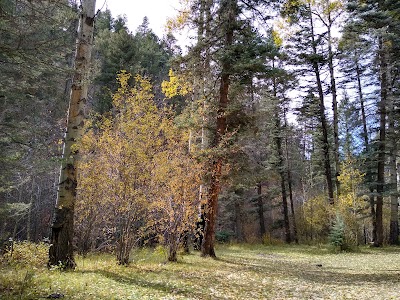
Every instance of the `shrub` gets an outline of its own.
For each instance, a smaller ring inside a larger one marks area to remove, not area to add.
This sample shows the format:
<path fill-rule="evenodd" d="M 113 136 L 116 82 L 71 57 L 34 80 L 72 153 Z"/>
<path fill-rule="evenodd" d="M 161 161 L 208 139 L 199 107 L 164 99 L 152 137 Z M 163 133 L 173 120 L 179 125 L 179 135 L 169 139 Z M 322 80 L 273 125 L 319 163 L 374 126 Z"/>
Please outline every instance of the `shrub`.
<path fill-rule="evenodd" d="M 222 243 L 226 243 L 230 242 L 232 234 L 232 233 L 225 231 L 219 231 L 221 232 L 216 232 L 215 238 L 216 236 L 216 241 Z"/>
<path fill-rule="evenodd" d="M 331 229 L 331 231 L 329 235 L 329 240 L 330 244 L 341 251 L 346 250 L 347 246 L 346 247 L 345 230 L 345 224 L 340 214 L 336 214 L 336 218 Z"/>
<path fill-rule="evenodd" d="M 283 245 L 284 243 L 281 239 L 274 237 L 269 234 L 265 234 L 263 237 L 262 242 L 265 245 L 274 246 Z"/>
<path fill-rule="evenodd" d="M 10 262 L 23 265 L 27 265 L 35 267 L 42 267 L 46 265 L 48 260 L 48 253 L 49 245 L 44 243 L 35 243 L 25 241 L 21 242 L 16 242 L 14 243 L 12 255 L 9 258 Z"/>

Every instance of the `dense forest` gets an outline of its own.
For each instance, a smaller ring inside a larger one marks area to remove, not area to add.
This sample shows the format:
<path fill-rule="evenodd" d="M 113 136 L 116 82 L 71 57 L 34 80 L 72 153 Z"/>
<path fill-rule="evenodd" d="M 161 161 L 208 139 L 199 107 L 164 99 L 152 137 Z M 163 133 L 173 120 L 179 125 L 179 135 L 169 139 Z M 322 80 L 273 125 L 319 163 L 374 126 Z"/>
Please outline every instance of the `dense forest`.
<path fill-rule="evenodd" d="M 95 0 L 31 0 L 0 0 L 0 241 L 23 240 L 51 243 L 49 265 L 61 263 L 67 268 L 74 268 L 74 253 L 113 252 L 120 264 L 128 264 L 131 250 L 136 247 L 165 246 L 170 261 L 176 261 L 178 251 L 200 250 L 202 256 L 216 257 L 215 242 L 264 243 L 330 243 L 342 251 L 364 244 L 380 247 L 399 243 L 397 143 L 400 136 L 398 103 L 400 78 L 400 3 L 395 0 L 184 0 L 178 14 L 167 22 L 168 34 L 159 38 L 151 29 L 147 17 L 133 33 L 128 29 L 126 16 L 112 16 L 109 10 L 95 11 Z M 185 29 L 191 34 L 184 49 L 178 45 L 174 35 Z"/>

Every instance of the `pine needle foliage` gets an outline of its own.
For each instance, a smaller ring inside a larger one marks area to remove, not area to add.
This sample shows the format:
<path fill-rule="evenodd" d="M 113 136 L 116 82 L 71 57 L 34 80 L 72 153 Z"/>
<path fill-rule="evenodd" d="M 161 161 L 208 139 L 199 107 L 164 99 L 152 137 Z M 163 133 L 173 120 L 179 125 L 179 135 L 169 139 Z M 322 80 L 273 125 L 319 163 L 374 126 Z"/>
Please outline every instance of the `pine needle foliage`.
<path fill-rule="evenodd" d="M 336 218 L 334 221 L 331 231 L 329 235 L 329 240 L 330 244 L 341 251 L 345 250 L 346 246 L 345 239 L 345 224 L 340 214 L 336 214 Z"/>

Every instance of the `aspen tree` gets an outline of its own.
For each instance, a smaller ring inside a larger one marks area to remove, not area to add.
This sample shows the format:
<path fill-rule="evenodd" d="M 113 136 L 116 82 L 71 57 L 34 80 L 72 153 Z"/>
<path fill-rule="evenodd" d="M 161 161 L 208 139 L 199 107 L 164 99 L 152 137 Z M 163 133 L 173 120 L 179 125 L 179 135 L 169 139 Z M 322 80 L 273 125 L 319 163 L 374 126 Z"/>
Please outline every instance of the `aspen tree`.
<path fill-rule="evenodd" d="M 63 151 L 56 206 L 52 225 L 51 240 L 51 246 L 49 250 L 49 266 L 54 265 L 60 265 L 65 269 L 71 269 L 75 268 L 75 263 L 73 253 L 73 232 L 74 210 L 77 192 L 77 161 L 78 151 L 76 144 L 81 135 L 84 124 L 84 112 L 88 91 L 88 74 L 90 62 L 94 28 L 95 6 L 96 0 L 83 0 L 80 15 L 75 57 L 75 69 L 73 77 L 73 82 L 71 87 L 70 100 Z"/>

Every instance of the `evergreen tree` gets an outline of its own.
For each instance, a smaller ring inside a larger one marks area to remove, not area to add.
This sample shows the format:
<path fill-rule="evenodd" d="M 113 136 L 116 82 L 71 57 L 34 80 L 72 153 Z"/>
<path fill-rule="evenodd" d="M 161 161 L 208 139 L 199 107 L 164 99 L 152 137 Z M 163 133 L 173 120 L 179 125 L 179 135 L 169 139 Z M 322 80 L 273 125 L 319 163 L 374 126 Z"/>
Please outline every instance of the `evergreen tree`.
<path fill-rule="evenodd" d="M 68 80 L 70 74 L 69 61 L 73 51 L 75 29 L 76 25 L 74 9 L 67 1 L 58 1 L 50 3 L 39 1 L 7 1 L 0 3 L 0 78 L 1 82 L 0 89 L 0 162 L 2 166 L 0 173 L 0 210 L 6 211 L 5 217 L 0 219 L 0 238 L 12 237 L 12 238 L 37 240 L 48 234 L 48 217 L 51 212 L 52 202 L 55 196 L 52 188 L 57 171 L 58 140 L 62 138 L 60 126 L 65 115 Z M 12 216 L 17 206 L 27 208 L 17 217 Z"/>
<path fill-rule="evenodd" d="M 302 66 L 300 73 L 302 77 L 306 74 L 312 74 L 315 79 L 314 84 L 319 103 L 318 116 L 322 133 L 321 138 L 321 144 L 323 152 L 323 160 L 324 170 L 328 195 L 328 203 L 334 204 L 334 195 L 332 175 L 331 159 L 329 137 L 329 126 L 326 115 L 325 108 L 325 96 L 324 85 L 321 74 L 323 70 L 322 68 L 326 62 L 325 53 L 323 52 L 324 40 L 323 41 L 324 33 L 318 33 L 316 29 L 316 22 L 311 2 L 301 3 L 303 2 L 294 2 L 296 3 L 287 2 L 282 11 L 282 15 L 290 18 L 292 25 L 294 20 L 298 20 L 297 25 L 296 37 L 293 37 L 290 43 L 295 55 L 294 62 L 297 66 Z"/>
<path fill-rule="evenodd" d="M 376 241 L 376 224 L 375 201 L 375 192 L 376 182 L 374 169 L 376 168 L 376 152 L 371 139 L 376 133 L 373 125 L 376 121 L 373 111 L 376 107 L 376 93 L 375 88 L 378 84 L 378 79 L 375 75 L 373 54 L 374 52 L 374 44 L 373 40 L 358 33 L 367 31 L 365 24 L 355 23 L 347 23 L 345 29 L 344 33 L 340 43 L 341 57 L 341 69 L 346 75 L 347 80 L 342 82 L 346 87 L 354 90 L 357 96 L 357 100 L 355 106 L 360 113 L 358 117 L 361 127 L 360 134 L 357 135 L 363 140 L 362 158 L 365 162 L 365 184 L 368 189 L 371 221 L 372 225 L 372 240 Z M 344 98 L 345 102 L 350 99 Z"/>
<path fill-rule="evenodd" d="M 377 87 L 379 91 L 377 105 L 377 114 L 379 117 L 379 134 L 377 140 L 377 145 L 376 190 L 377 194 L 375 208 L 376 234 L 374 241 L 374 246 L 382 246 L 384 241 L 383 216 L 383 202 L 385 187 L 385 165 L 387 157 L 386 153 L 389 147 L 387 140 L 387 117 L 393 112 L 387 109 L 391 108 L 390 100 L 398 84 L 397 73 L 398 68 L 397 41 L 399 36 L 398 27 L 399 22 L 396 16 L 396 6 L 395 1 L 367 1 L 363 4 L 358 1 L 349 1 L 348 7 L 353 18 L 353 24 L 359 25 L 352 28 L 366 27 L 370 29 L 369 34 L 371 38 L 376 40 L 373 55 L 377 57 L 376 64 L 376 76 L 379 82 Z M 393 243 L 397 242 L 398 237 L 398 224 L 392 223 L 392 235 L 391 239 Z M 397 213 L 393 212 L 393 222 L 398 222 L 398 218 L 394 217 Z M 398 201 L 393 197 L 393 202 Z M 357 34 L 362 35 L 358 30 Z"/>
<path fill-rule="evenodd" d="M 161 90 L 161 82 L 167 78 L 168 73 L 169 61 L 172 56 L 166 44 L 157 37 L 149 27 L 149 22 L 146 16 L 135 34 L 129 32 L 126 26 L 126 20 L 122 17 L 112 18 L 109 12 L 105 11 L 101 16 L 100 23 L 97 27 L 95 51 L 95 55 L 99 69 L 94 80 L 96 87 L 94 106 L 97 111 L 101 113 L 109 111 L 112 106 L 112 95 L 116 90 L 118 85 L 115 78 L 121 70 L 125 70 L 132 74 L 136 74 L 150 78 L 152 80 L 155 96 L 155 100 L 159 106 L 163 97 Z"/>

